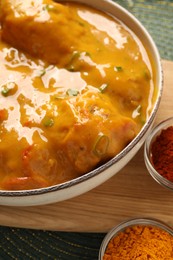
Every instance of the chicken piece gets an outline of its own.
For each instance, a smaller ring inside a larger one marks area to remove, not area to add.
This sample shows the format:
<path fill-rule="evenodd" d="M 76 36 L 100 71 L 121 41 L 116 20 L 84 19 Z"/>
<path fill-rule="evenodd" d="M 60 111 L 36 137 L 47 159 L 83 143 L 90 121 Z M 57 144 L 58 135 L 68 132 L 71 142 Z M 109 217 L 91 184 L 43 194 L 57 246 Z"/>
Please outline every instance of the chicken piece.
<path fill-rule="evenodd" d="M 120 152 L 132 140 L 135 136 L 135 125 L 133 121 L 127 118 L 117 118 L 117 122 L 113 121 L 107 122 L 107 126 L 103 123 L 101 121 L 95 120 L 95 122 L 89 122 L 84 125 L 75 125 L 72 131 L 70 132 L 61 148 L 61 153 L 63 151 L 71 165 L 74 167 L 74 172 L 78 172 L 79 175 L 81 175 L 92 170 L 99 165 L 107 161 Z M 95 130 L 92 125 L 97 122 L 98 126 Z M 94 138 L 92 138 L 92 134 L 94 134 Z"/>
<path fill-rule="evenodd" d="M 47 133 L 52 144 L 59 144 L 57 151 L 57 155 L 58 165 L 65 161 L 64 165 L 70 165 L 73 169 L 66 173 L 69 177 L 70 172 L 78 173 L 80 175 L 88 172 L 104 162 L 107 161 L 122 151 L 137 134 L 139 130 L 137 125 L 134 120 L 119 114 L 116 108 L 112 103 L 110 98 L 105 96 L 100 93 L 96 93 L 88 91 L 82 95 L 73 99 L 61 102 L 61 108 L 65 111 L 63 115 L 63 121 L 60 125 L 56 120 L 53 128 L 54 130 Z M 63 128 L 65 133 L 62 135 Z M 67 166 L 65 170 L 69 170 Z"/>
<path fill-rule="evenodd" d="M 0 0 L 0 18 L 2 29 L 2 40 L 8 43 L 14 47 L 26 52 L 34 57 L 45 60 L 49 63 L 58 65 L 62 67 L 66 65 L 71 59 L 74 48 L 78 43 L 78 39 L 85 33 L 85 29 L 81 22 L 75 16 L 67 5 L 63 5 L 49 0 L 38 0 L 34 1 L 30 0 Z"/>

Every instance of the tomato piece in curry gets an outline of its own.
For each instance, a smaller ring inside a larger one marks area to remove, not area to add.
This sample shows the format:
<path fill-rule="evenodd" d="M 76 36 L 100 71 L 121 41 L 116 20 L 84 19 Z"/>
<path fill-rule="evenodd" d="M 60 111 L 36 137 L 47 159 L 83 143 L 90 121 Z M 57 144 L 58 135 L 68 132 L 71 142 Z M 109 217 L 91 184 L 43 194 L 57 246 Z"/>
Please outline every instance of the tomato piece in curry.
<path fill-rule="evenodd" d="M 84 5 L 72 3 L 56 3 L 50 0 L 25 1 L 15 0 L 0 0 L 0 70 L 1 74 L 0 81 L 0 190 L 24 190 L 41 188 L 62 183 L 85 174 L 112 158 L 120 152 L 132 141 L 142 128 L 151 111 L 155 92 L 152 64 L 145 48 L 137 37 L 122 23 L 109 15 Z"/>

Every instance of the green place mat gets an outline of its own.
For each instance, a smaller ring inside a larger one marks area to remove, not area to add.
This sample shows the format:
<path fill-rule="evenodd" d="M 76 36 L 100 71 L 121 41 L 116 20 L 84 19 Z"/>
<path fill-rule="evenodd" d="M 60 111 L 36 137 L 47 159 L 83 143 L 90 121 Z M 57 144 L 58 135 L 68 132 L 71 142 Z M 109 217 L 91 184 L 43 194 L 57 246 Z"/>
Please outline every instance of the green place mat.
<path fill-rule="evenodd" d="M 80 260 L 84 259 L 93 260 L 97 260 L 100 245 L 105 234 L 87 233 L 52 232 L 46 231 L 4 227 L 0 227 L 0 259 L 4 260 L 13 259 L 49 259 Z M 173 1 L 169 0 L 164 1 L 152 0 L 148 1 L 140 0 L 118 0 L 116 2 L 125 7 L 140 20 L 151 35 L 156 43 L 162 59 L 166 59 L 173 60 L 173 8 Z"/>
<path fill-rule="evenodd" d="M 77 260 L 88 259 L 92 260 L 97 259 L 99 247 L 105 234 L 85 233 L 80 233 L 52 232 L 36 230 L 24 229 L 13 228 L 5 227 L 0 227 L 0 259 L 4 260 L 13 259 L 19 259 L 23 260 L 36 259 L 36 260 L 43 259 L 58 259 Z"/>
<path fill-rule="evenodd" d="M 148 31 L 152 37 L 156 44 L 160 53 L 162 59 L 164 59 L 173 60 L 173 1 L 171 0 L 162 1 L 156 0 L 144 1 L 146 0 L 116 0 L 118 1 L 113 1 L 118 3 L 129 10 L 145 27 Z"/>

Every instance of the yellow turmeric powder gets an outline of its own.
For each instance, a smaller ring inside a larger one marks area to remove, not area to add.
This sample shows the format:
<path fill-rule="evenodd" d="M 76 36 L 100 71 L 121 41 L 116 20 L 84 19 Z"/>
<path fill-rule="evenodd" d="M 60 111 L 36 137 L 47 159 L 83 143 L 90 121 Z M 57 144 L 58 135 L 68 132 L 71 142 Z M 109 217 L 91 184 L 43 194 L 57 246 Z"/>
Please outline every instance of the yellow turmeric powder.
<path fill-rule="evenodd" d="M 136 225 L 131 227 L 126 228 L 123 232 L 121 232 L 116 236 L 111 239 L 107 247 L 104 255 L 103 260 L 173 260 L 173 237 L 167 232 L 157 227 L 140 225 Z"/>

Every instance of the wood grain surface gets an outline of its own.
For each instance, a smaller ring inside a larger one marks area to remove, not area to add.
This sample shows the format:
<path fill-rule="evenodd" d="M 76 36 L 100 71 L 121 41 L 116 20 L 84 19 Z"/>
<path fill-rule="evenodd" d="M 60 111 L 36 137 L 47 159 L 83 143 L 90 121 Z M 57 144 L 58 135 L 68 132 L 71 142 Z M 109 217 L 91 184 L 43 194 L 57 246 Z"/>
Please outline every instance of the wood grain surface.
<path fill-rule="evenodd" d="M 173 226 L 173 192 L 170 191 L 156 183 L 149 174 L 145 166 L 143 156 L 143 146 L 135 157 L 121 171 L 105 183 L 85 194 L 70 200 L 54 204 L 44 206 L 26 207 L 12 207 L 0 206 L 0 225 L 15 227 L 19 227 L 46 230 L 69 231 L 92 232 L 105 232 L 125 219 L 135 217 L 150 217 L 162 220 Z M 173 106 L 173 62 L 169 61 L 163 61 L 164 85 L 163 95 L 158 113 L 154 124 L 156 124 L 166 118 L 172 116 Z"/>

